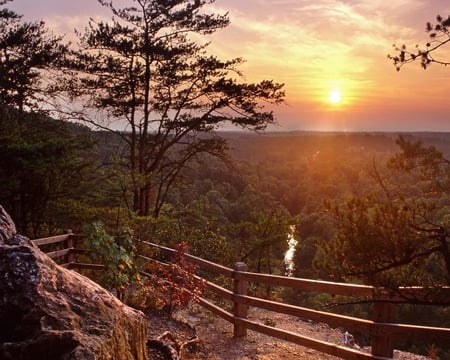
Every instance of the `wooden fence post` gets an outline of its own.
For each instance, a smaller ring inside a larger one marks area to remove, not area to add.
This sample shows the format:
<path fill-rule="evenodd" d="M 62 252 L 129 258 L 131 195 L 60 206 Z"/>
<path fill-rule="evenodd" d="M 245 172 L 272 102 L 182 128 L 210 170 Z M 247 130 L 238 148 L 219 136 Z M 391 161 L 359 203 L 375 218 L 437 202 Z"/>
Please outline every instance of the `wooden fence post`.
<path fill-rule="evenodd" d="M 388 335 L 377 335 L 371 337 L 371 354 L 376 356 L 380 356 L 384 357 L 393 358 L 394 343 L 394 339 Z M 388 323 L 393 323 L 395 320 L 395 304 L 387 302 L 379 302 L 375 301 L 373 311 L 373 321 L 377 322 Z"/>
<path fill-rule="evenodd" d="M 242 262 L 236 262 L 233 267 L 235 272 L 234 281 L 234 295 L 247 295 L 247 280 L 240 279 L 236 276 L 236 272 L 247 271 L 247 265 Z M 235 298 L 234 303 L 234 316 L 240 318 L 247 319 L 247 311 L 248 305 L 238 302 Z M 247 331 L 246 327 L 240 324 L 234 323 L 234 338 L 240 337 L 244 337 L 247 335 Z"/>
<path fill-rule="evenodd" d="M 68 237 L 66 243 L 66 247 L 67 249 L 71 249 L 75 247 L 74 246 L 73 234 L 72 230 L 68 229 L 67 231 Z M 65 262 L 68 264 L 70 264 L 74 262 L 74 255 L 72 251 L 69 251 L 65 258 Z M 69 266 L 70 268 L 70 265 Z"/>

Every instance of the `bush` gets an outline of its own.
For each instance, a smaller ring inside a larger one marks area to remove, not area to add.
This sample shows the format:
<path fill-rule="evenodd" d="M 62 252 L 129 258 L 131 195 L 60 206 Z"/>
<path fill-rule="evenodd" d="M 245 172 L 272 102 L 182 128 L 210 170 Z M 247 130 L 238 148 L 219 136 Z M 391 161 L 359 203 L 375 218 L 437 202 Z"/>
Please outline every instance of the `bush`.
<path fill-rule="evenodd" d="M 134 261 L 135 249 L 130 231 L 123 231 L 120 236 L 114 237 L 106 232 L 104 225 L 100 222 L 95 222 L 85 227 L 85 232 L 87 236 L 88 245 L 90 249 L 90 257 L 91 261 L 105 266 L 99 277 L 95 279 L 99 284 L 109 290 L 116 290 L 119 299 L 123 300 L 124 293 L 127 287 L 134 283 L 140 283 L 141 279 L 138 270 Z"/>
<path fill-rule="evenodd" d="M 168 265 L 158 262 L 150 263 L 147 270 L 154 276 L 151 282 L 148 286 L 153 290 L 153 294 L 158 298 L 153 301 L 169 313 L 187 306 L 190 301 L 195 299 L 202 294 L 204 287 L 204 280 L 195 276 L 196 266 L 185 259 L 185 254 L 188 246 L 185 241 L 176 247 L 176 253 Z"/>

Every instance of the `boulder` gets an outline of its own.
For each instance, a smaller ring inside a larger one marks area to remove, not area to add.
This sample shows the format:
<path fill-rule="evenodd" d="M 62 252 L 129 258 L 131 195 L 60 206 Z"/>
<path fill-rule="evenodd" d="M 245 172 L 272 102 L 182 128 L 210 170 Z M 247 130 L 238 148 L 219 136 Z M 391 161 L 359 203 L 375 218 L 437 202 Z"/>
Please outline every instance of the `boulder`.
<path fill-rule="evenodd" d="M 0 205 L 0 360 L 7 359 L 21 360 L 30 359 L 67 359 L 100 360 L 104 359 L 131 360 L 147 359 L 146 342 L 147 338 L 146 322 L 142 313 L 123 304 L 109 292 L 84 276 L 60 266 L 42 252 L 27 238 L 16 233 L 16 228 L 10 217 Z"/>

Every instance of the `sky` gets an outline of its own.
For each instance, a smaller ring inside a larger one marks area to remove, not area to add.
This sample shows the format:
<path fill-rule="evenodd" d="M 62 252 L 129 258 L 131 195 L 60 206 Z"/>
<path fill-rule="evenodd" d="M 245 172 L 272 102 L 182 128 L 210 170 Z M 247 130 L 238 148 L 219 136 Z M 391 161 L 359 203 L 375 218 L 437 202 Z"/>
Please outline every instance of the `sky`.
<path fill-rule="evenodd" d="M 418 44 L 426 44 L 428 37 L 424 27 L 427 22 L 435 23 L 436 15 L 450 16 L 450 2 L 445 0 L 259 0 L 216 0 L 209 8 L 219 13 L 228 12 L 231 23 L 229 27 L 220 30 L 211 37 L 210 51 L 224 60 L 242 56 L 247 61 L 241 68 L 247 82 L 258 82 L 266 79 L 285 84 L 286 104 L 273 108 L 279 124 L 269 130 L 287 131 L 294 130 L 344 131 L 450 131 L 450 68 L 434 64 L 426 70 L 422 70 L 419 63 L 407 64 L 398 73 L 387 55 L 396 54 L 392 44 L 406 44 L 411 50 Z M 15 0 L 7 6 L 22 15 L 27 20 L 44 20 L 53 33 L 63 33 L 70 38 L 74 28 L 83 29 L 90 18 L 110 18 L 110 13 L 94 0 Z M 440 58 L 450 60 L 450 45 L 440 53 Z M 116 5 L 130 4 L 131 0 L 115 0 Z"/>

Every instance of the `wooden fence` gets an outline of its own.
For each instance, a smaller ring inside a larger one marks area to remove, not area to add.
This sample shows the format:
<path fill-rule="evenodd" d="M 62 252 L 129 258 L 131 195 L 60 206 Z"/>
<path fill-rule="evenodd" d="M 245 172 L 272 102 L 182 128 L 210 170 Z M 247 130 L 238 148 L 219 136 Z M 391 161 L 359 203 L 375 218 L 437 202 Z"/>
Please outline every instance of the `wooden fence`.
<path fill-rule="evenodd" d="M 393 350 L 397 339 L 426 341 L 430 343 L 450 344 L 450 328 L 444 328 L 394 323 L 396 303 L 408 302 L 405 297 L 428 302 L 432 306 L 450 303 L 450 289 L 446 288 L 431 292 L 421 288 L 403 288 L 394 294 L 384 289 L 369 286 L 312 280 L 247 272 L 246 263 L 236 263 L 233 268 L 229 268 L 185 253 L 185 258 L 202 269 L 233 280 L 233 290 L 226 289 L 212 282 L 205 281 L 207 289 L 221 298 L 231 301 L 233 305 L 233 312 L 229 312 L 203 297 L 199 299 L 199 304 L 234 325 L 234 337 L 245 337 L 248 329 L 349 360 L 370 359 L 386 360 L 393 358 Z M 293 288 L 302 291 L 356 297 L 373 303 L 372 320 L 369 320 L 329 313 L 249 296 L 247 290 L 249 282 L 254 283 Z M 333 327 L 338 327 L 370 336 L 371 342 L 371 355 L 346 346 L 327 342 L 251 321 L 246 318 L 249 305 L 271 311 L 290 315 L 316 322 L 326 323 Z M 74 269 L 100 269 L 104 266 L 100 264 L 85 264 L 76 262 L 75 255 L 86 253 L 81 249 L 76 249 L 75 242 L 79 235 L 69 234 L 49 238 L 32 240 L 38 246 L 60 244 L 61 249 L 47 252 L 50 257 L 58 260 L 64 266 Z M 176 250 L 141 240 L 141 244 L 168 254 L 174 254 Z M 146 262 L 154 262 L 152 258 L 139 254 L 140 259 Z M 146 276 L 151 276 L 145 272 L 140 272 Z"/>

